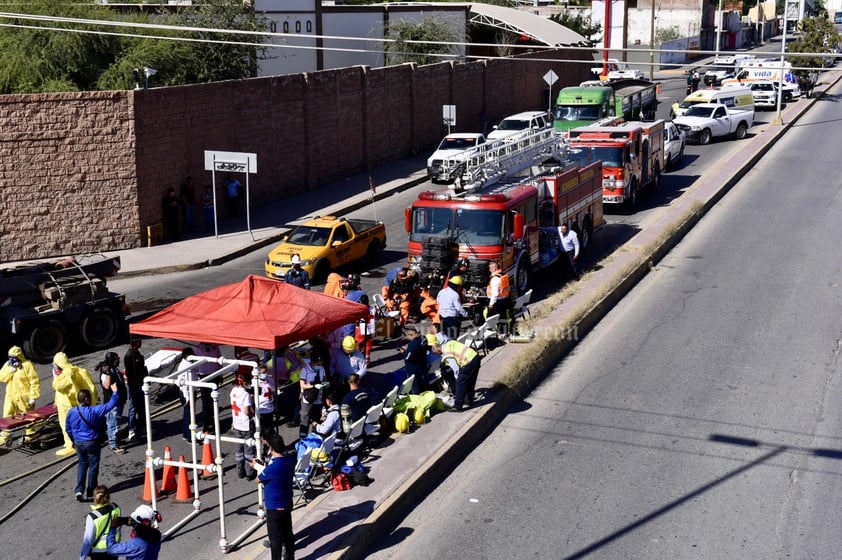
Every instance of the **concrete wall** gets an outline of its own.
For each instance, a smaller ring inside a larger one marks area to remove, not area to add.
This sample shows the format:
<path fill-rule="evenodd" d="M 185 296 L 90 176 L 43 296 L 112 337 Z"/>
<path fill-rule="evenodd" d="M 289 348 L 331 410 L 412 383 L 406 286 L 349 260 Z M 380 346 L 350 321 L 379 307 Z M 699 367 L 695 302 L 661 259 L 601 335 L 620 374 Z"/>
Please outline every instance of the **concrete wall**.
<path fill-rule="evenodd" d="M 135 91 L 0 96 L 0 229 L 0 261 L 23 260 L 91 251 L 119 250 L 145 244 L 145 226 L 161 221 L 161 200 L 167 188 L 178 188 L 189 174 L 198 190 L 212 178 L 204 169 L 204 150 L 257 152 L 259 174 L 251 176 L 250 185 L 253 203 L 269 201 L 432 148 L 447 131 L 442 122 L 442 104 L 457 105 L 457 131 L 482 130 L 484 117 L 491 126 L 507 114 L 546 107 L 544 75 L 551 68 L 560 78 L 553 91 L 587 79 L 588 65 L 545 61 L 549 59 L 590 59 L 586 52 L 561 50 L 527 55 L 523 58 L 461 64 L 405 65 L 374 69 L 363 66 L 311 73 Z M 216 197 L 223 199 L 219 183 Z"/>

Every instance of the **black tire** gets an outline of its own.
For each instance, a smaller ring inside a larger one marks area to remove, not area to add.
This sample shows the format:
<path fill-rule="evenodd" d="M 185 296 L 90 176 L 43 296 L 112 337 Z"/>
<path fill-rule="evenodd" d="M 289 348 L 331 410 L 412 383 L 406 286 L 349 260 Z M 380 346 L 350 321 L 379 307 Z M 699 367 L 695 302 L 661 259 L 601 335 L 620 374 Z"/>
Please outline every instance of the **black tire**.
<path fill-rule="evenodd" d="M 636 179 L 632 179 L 630 187 L 630 193 L 628 198 L 626 199 L 625 204 L 628 211 L 633 212 L 636 210 L 637 204 L 637 194 L 638 188 Z"/>
<path fill-rule="evenodd" d="M 365 260 L 367 265 L 371 268 L 375 268 L 378 263 L 380 255 L 382 248 L 378 240 L 375 240 L 370 243 L 366 252 Z"/>
<path fill-rule="evenodd" d="M 56 353 L 66 350 L 67 336 L 66 327 L 62 322 L 55 320 L 50 320 L 39 326 L 34 328 L 23 343 L 23 347 L 27 356 L 40 363 L 49 363 L 53 358 Z"/>
<path fill-rule="evenodd" d="M 82 321 L 81 326 L 81 336 L 84 343 L 91 347 L 99 349 L 109 347 L 114 344 L 120 333 L 120 319 L 113 310 L 106 308 L 93 309 Z"/>
<path fill-rule="evenodd" d="M 662 176 L 662 172 L 660 168 L 660 165 L 656 163 L 654 171 L 654 175 L 652 183 L 652 190 L 658 190 L 660 187 Z"/>
<path fill-rule="evenodd" d="M 320 284 L 326 282 L 327 278 L 331 271 L 331 266 L 329 260 L 325 258 L 322 258 L 317 261 L 314 267 L 314 273 L 310 283 L 314 284 Z"/>
<path fill-rule="evenodd" d="M 592 223 L 590 218 L 586 217 L 584 221 L 584 225 L 581 232 L 579 240 L 580 246 L 580 253 L 584 253 L 588 250 L 590 246 L 592 241 L 593 229 Z"/>
<path fill-rule="evenodd" d="M 699 144 L 704 145 L 706 145 L 710 143 L 712 136 L 711 132 L 709 129 L 705 129 L 700 133 L 699 140 Z"/>
<path fill-rule="evenodd" d="M 531 265 L 528 261 L 528 257 L 522 257 L 518 263 L 515 275 L 515 283 L 518 294 L 523 294 L 528 291 L 531 283 Z"/>
<path fill-rule="evenodd" d="M 742 121 L 738 126 L 735 132 L 735 139 L 741 140 L 745 138 L 747 134 L 747 129 L 748 129 L 747 125 Z"/>

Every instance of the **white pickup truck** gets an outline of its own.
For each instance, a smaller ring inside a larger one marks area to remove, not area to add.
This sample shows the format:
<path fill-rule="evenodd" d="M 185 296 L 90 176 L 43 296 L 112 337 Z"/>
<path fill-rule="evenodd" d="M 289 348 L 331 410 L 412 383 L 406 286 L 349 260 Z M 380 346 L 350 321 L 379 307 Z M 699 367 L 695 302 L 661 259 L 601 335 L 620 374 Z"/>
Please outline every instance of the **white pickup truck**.
<path fill-rule="evenodd" d="M 629 67 L 627 63 L 618 60 L 610 57 L 607 62 L 607 68 L 608 72 L 606 76 L 608 80 L 631 79 L 646 79 L 644 72 L 639 69 L 633 69 Z M 603 65 L 599 65 L 591 68 L 591 73 L 597 77 L 603 74 Z"/>
<path fill-rule="evenodd" d="M 719 104 L 704 103 L 695 105 L 689 108 L 685 114 L 674 119 L 675 125 L 684 132 L 687 142 L 697 142 L 703 145 L 709 143 L 713 137 L 718 137 L 732 134 L 738 139 L 744 139 L 749 127 L 753 126 L 754 112 L 753 107 L 749 109 L 737 109 Z"/>

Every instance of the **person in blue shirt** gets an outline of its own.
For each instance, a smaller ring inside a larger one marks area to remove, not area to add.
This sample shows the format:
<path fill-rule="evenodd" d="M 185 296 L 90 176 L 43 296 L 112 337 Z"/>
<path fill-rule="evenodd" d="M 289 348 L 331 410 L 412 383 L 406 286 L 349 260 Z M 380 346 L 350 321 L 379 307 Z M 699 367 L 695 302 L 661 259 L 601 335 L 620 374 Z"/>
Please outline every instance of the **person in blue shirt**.
<path fill-rule="evenodd" d="M 310 281 L 309 274 L 301 266 L 301 259 L 299 254 L 293 254 L 291 258 L 292 268 L 287 272 L 284 280 L 288 284 L 309 290 L 310 288 Z"/>
<path fill-rule="evenodd" d="M 116 556 L 123 557 L 127 560 L 158 560 L 161 547 L 162 536 L 160 530 L 155 527 L 156 523 L 161 521 L 161 517 L 148 505 L 143 504 L 137 507 L 129 518 L 114 517 L 106 538 L 107 542 L 107 553 Z M 129 539 L 124 542 L 116 542 L 116 529 L 122 524 L 130 525 L 133 529 Z"/>
<path fill-rule="evenodd" d="M 285 453 L 285 446 L 283 438 L 278 434 L 268 434 L 267 442 L 271 451 L 271 459 L 268 465 L 264 467 L 256 459 L 252 459 L 251 465 L 258 473 L 257 481 L 264 485 L 264 491 L 266 510 L 266 520 L 272 560 L 294 560 L 295 540 L 292 524 L 293 494 L 293 480 L 295 469 L 296 459 L 293 455 Z"/>
<path fill-rule="evenodd" d="M 70 409 L 67 414 L 65 424 L 66 432 L 75 447 L 78 459 L 77 478 L 75 493 L 77 501 L 92 501 L 94 489 L 98 486 L 98 476 L 101 452 L 100 438 L 105 435 L 105 425 L 104 420 L 108 413 L 117 406 L 119 397 L 118 391 L 113 392 L 110 399 L 107 403 L 93 406 L 91 392 L 86 389 L 78 391 L 77 401 L 80 405 Z M 85 483 L 87 477 L 87 492 Z"/>

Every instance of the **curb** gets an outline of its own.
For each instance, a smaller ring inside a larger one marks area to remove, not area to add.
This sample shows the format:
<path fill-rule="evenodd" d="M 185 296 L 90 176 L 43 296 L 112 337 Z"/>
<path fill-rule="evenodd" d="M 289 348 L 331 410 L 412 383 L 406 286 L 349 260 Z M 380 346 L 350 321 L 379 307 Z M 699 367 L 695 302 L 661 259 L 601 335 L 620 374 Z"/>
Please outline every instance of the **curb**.
<path fill-rule="evenodd" d="M 331 560 L 350 560 L 364 557 L 367 550 L 400 522 L 405 511 L 418 502 L 463 460 L 476 444 L 486 437 L 507 413 L 511 406 L 531 392 L 546 376 L 557 361 L 569 353 L 579 342 L 571 338 L 562 337 L 545 345 L 537 359 L 532 359 L 529 367 L 519 373 L 509 387 L 498 381 L 492 388 L 493 402 L 480 408 L 464 426 L 432 455 L 427 462 L 408 479 L 343 540 L 339 550 L 330 555 Z M 584 335 L 591 331 L 635 285 L 654 269 L 654 265 L 665 257 L 721 198 L 725 196 L 736 184 L 818 100 L 824 98 L 827 90 L 842 79 L 842 73 L 830 82 L 825 90 L 810 99 L 808 103 L 786 123 L 780 126 L 762 146 L 741 165 L 704 201 L 667 223 L 664 227 L 676 226 L 667 238 L 637 253 L 638 263 L 622 276 L 611 280 L 615 286 L 582 313 L 575 321 L 559 322 L 555 312 L 541 319 L 541 323 L 568 324 L 575 327 L 580 334 Z M 575 314 L 576 310 L 567 313 L 567 318 Z M 687 203 L 693 203 L 691 191 Z"/>

